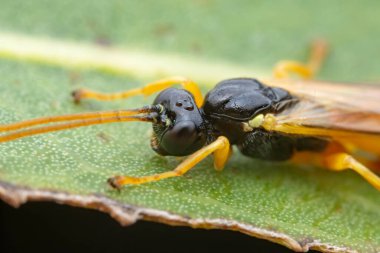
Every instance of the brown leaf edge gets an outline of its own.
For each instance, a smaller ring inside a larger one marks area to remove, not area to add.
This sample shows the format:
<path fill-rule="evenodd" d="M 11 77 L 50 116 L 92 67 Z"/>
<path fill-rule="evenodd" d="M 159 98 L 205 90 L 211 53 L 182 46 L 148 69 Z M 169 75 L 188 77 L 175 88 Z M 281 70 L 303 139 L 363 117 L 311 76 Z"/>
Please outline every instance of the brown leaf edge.
<path fill-rule="evenodd" d="M 62 204 L 78 207 L 93 209 L 106 213 L 119 222 L 123 226 L 131 225 L 139 220 L 144 220 L 158 222 L 174 226 L 188 226 L 193 228 L 212 229 L 220 229 L 236 231 L 259 238 L 268 240 L 285 246 L 297 252 L 306 252 L 311 249 L 323 252 L 329 252 L 333 253 L 342 252 L 358 252 L 347 248 L 334 246 L 316 240 L 310 239 L 302 241 L 298 241 L 285 234 L 234 221 L 222 219 L 195 219 L 178 215 L 165 211 L 146 208 L 121 203 L 101 195 L 79 195 L 63 192 L 44 189 L 34 189 L 22 186 L 11 184 L 0 180 L 0 199 L 12 206 L 16 208 L 29 201 L 51 201 Z"/>

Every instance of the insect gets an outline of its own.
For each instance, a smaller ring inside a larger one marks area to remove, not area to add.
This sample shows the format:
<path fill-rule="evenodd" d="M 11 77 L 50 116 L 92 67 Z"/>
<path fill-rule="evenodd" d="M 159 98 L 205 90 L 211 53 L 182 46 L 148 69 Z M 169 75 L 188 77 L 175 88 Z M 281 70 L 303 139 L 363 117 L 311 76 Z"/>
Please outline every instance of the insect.
<path fill-rule="evenodd" d="M 137 121 L 150 122 L 153 126 L 153 134 L 150 142 L 153 150 L 163 156 L 189 156 L 172 171 L 143 177 L 115 176 L 108 179 L 108 183 L 116 189 L 129 184 L 140 184 L 183 175 L 209 155 L 214 154 L 214 166 L 216 170 L 221 171 L 232 153 L 231 145 L 236 145 L 243 154 L 255 158 L 274 161 L 286 161 L 314 163 L 334 171 L 353 169 L 380 191 L 380 178 L 374 171 L 380 167 L 380 89 L 372 86 L 356 86 L 302 81 L 298 83 L 285 78 L 292 72 L 304 77 L 312 77 L 319 68 L 326 52 L 326 45 L 319 41 L 314 45 L 309 63 L 305 64 L 288 61 L 280 63 L 275 69 L 276 81 L 264 82 L 249 78 L 238 78 L 222 81 L 203 97 L 196 83 L 186 78 L 176 77 L 159 80 L 140 88 L 118 93 L 106 94 L 84 89 L 73 91 L 73 97 L 77 103 L 85 99 L 107 100 L 122 99 L 137 95 L 149 95 L 159 92 L 152 105 L 145 106 L 138 109 L 97 112 L 45 117 L 4 125 L 0 125 L 0 132 L 7 132 L 0 137 L 0 142 L 5 142 L 32 135 L 84 126 L 115 122 Z M 177 84 L 182 85 L 182 89 L 172 88 Z"/>

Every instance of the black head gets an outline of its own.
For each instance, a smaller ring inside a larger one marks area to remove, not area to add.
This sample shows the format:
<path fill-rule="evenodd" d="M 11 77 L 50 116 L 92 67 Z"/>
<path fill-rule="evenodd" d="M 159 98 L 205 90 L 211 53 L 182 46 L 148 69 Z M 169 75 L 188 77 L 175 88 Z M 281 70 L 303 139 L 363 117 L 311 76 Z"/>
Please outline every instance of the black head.
<path fill-rule="evenodd" d="M 185 90 L 173 88 L 169 88 L 158 94 L 153 104 L 161 108 L 158 114 L 157 120 L 153 124 L 153 128 L 154 132 L 151 141 L 151 145 L 154 150 L 161 155 L 185 156 L 193 153 L 205 145 L 206 141 L 206 133 L 204 120 L 200 111 L 196 104 L 192 95 Z"/>

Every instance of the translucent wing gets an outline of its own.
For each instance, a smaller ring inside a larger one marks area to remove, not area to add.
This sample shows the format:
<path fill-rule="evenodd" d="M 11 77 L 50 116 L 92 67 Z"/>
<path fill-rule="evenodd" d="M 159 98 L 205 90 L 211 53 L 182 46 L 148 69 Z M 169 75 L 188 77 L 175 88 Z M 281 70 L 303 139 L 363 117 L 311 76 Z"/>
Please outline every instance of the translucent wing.
<path fill-rule="evenodd" d="M 270 85 L 283 88 L 300 98 L 300 102 L 293 107 L 284 111 L 275 117 L 279 125 L 287 126 L 288 131 L 308 133 L 313 136 L 317 134 L 331 137 L 346 143 L 348 142 L 357 146 L 362 149 L 375 152 L 380 155 L 380 87 L 373 85 L 351 85 L 335 83 L 313 82 L 295 82 L 269 81 Z"/>

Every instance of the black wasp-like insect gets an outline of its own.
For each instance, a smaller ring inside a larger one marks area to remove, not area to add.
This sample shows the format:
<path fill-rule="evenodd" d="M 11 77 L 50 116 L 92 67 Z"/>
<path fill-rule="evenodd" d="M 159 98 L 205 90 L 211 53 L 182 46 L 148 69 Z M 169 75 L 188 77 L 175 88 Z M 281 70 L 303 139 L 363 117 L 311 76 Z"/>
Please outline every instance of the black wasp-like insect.
<path fill-rule="evenodd" d="M 137 121 L 151 122 L 153 126 L 153 133 L 150 146 L 159 154 L 165 156 L 189 156 L 172 171 L 144 177 L 115 176 L 109 179 L 108 183 L 116 189 L 128 184 L 139 184 L 182 175 L 210 154 L 214 154 L 214 168 L 221 171 L 232 153 L 231 145 L 236 145 L 243 154 L 255 158 L 274 161 L 292 160 L 296 162 L 304 162 L 315 163 L 328 169 L 338 171 L 346 169 L 353 169 L 380 191 L 380 178 L 365 166 L 372 165 L 379 167 L 380 149 L 380 90 L 373 86 L 358 87 L 345 85 L 309 82 L 303 85 L 298 85 L 284 81 L 273 82 L 270 86 L 252 78 L 238 78 L 222 81 L 203 97 L 197 85 L 191 80 L 180 77 L 173 77 L 154 82 L 140 88 L 118 93 L 106 94 L 83 89 L 73 92 L 74 99 L 78 102 L 84 99 L 113 100 L 141 94 L 148 95 L 160 91 L 152 105 L 132 110 L 122 110 L 76 114 L 39 118 L 0 126 L 0 131 L 11 132 L 0 136 L 0 142 L 5 142 L 27 136 L 77 127 L 114 122 Z M 317 53 L 307 67 L 291 62 L 285 62 L 277 68 L 277 75 L 289 69 L 304 75 L 308 75 L 315 70 L 320 58 Z M 356 160 L 351 156 L 357 149 L 373 155 L 377 158 L 373 161 L 364 155 Z M 182 85 L 182 89 L 172 88 L 177 84 Z M 37 125 L 63 122 L 44 126 Z"/>

